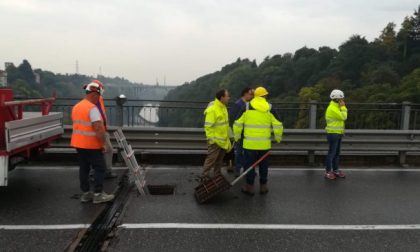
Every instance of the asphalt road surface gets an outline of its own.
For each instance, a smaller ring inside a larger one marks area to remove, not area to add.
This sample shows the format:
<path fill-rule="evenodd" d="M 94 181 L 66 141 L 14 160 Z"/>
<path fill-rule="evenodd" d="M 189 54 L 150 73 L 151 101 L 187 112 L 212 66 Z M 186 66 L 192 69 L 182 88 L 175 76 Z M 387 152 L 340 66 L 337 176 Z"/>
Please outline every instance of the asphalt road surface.
<path fill-rule="evenodd" d="M 335 181 L 325 181 L 322 170 L 312 169 L 271 169 L 269 176 L 269 193 L 264 196 L 257 194 L 252 197 L 240 193 L 240 183 L 229 190 L 204 204 L 197 204 L 193 196 L 194 187 L 198 184 L 195 179 L 201 170 L 197 167 L 155 166 L 148 169 L 147 182 L 154 185 L 173 184 L 175 188 L 175 195 L 153 195 L 139 196 L 134 190 L 130 195 L 120 222 L 118 236 L 112 240 L 109 247 L 109 251 L 420 251 L 420 169 L 415 170 L 387 167 L 383 169 L 356 168 L 347 170 L 348 178 Z M 75 195 L 79 193 L 77 168 L 56 166 L 50 168 L 38 167 L 18 169 L 11 173 L 8 187 L 0 188 L 0 251 L 61 251 L 73 241 L 80 230 L 87 228 L 102 209 L 104 205 L 81 204 Z M 118 180 L 107 181 L 106 190 L 112 191 Z"/>

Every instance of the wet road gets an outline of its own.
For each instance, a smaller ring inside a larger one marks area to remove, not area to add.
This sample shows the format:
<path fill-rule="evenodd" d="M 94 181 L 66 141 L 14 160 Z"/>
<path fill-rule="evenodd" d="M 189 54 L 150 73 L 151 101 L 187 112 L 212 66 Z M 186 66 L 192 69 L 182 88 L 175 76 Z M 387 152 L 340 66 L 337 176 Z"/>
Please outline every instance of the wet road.
<path fill-rule="evenodd" d="M 192 195 L 199 169 L 157 166 L 150 169 L 147 176 L 148 184 L 176 184 L 175 196 L 149 195 L 142 197 L 132 191 L 122 218 L 119 235 L 110 245 L 110 251 L 318 251 L 418 251 L 420 243 L 420 170 L 410 171 L 398 169 L 368 170 L 362 168 L 347 171 L 348 178 L 336 181 L 324 181 L 321 170 L 299 169 L 272 170 L 269 176 L 270 193 L 265 196 L 257 195 L 250 197 L 239 192 L 239 184 L 204 205 L 198 205 Z M 78 193 L 77 169 L 18 169 L 11 174 L 9 187 L 0 188 L 0 243 L 2 251 L 59 251 L 65 248 L 82 227 L 67 229 L 69 224 L 83 225 L 91 223 L 95 215 L 102 207 L 89 204 L 80 204 L 77 199 L 72 199 L 73 195 Z M 111 181 L 107 186 L 109 192 L 117 183 Z M 58 231 L 44 225 L 57 225 Z M 44 226 L 48 228 L 40 230 Z"/>
<path fill-rule="evenodd" d="M 84 225 L 88 226 L 103 209 L 104 205 L 81 204 L 77 198 L 80 193 L 78 179 L 78 169 L 68 169 L 61 167 L 52 167 L 48 168 L 43 167 L 32 169 L 18 169 L 11 172 L 9 178 L 9 186 L 0 188 L 0 251 L 63 251 L 77 235 Z M 106 181 L 105 191 L 111 192 L 116 185 L 116 180 Z M 71 225 L 77 225 L 73 228 Z"/>

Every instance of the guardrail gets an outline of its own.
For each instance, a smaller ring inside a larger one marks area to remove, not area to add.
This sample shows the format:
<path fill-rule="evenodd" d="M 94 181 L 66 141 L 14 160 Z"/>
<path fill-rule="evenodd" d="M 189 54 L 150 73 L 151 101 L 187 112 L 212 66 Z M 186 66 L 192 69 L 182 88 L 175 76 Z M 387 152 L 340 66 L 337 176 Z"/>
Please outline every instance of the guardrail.
<path fill-rule="evenodd" d="M 152 127 L 124 127 L 123 130 L 129 142 L 137 153 L 168 154 L 205 154 L 207 150 L 206 141 L 203 128 L 174 128 Z M 406 164 L 406 156 L 408 152 L 420 152 L 420 130 L 347 130 L 342 145 L 342 152 L 356 152 L 368 155 L 372 153 L 383 153 L 391 155 L 398 155 L 400 164 L 402 165 Z M 309 164 L 314 164 L 315 156 L 328 151 L 328 145 L 324 130 L 310 129 L 285 129 L 282 143 L 278 144 L 274 143 L 272 150 L 273 155 L 278 155 L 293 151 L 302 153 L 308 156 Z M 52 148 L 69 148 L 69 142 L 71 134 L 71 127 L 66 125 L 65 132 L 62 137 L 53 143 Z M 116 130 L 116 127 L 110 127 L 110 131 Z M 114 139 L 112 139 L 115 147 L 118 147 Z"/>
<path fill-rule="evenodd" d="M 184 127 L 193 128 L 202 127 L 203 121 L 203 112 L 208 104 L 208 101 L 203 102 L 199 101 L 169 101 L 147 100 L 128 100 L 122 103 L 118 103 L 116 99 L 105 99 L 105 103 L 107 110 L 108 124 L 114 126 L 143 127 Z M 401 103 L 352 103 L 350 101 L 347 105 L 349 112 L 348 119 L 346 125 L 346 129 L 385 129 L 389 130 L 410 129 L 420 129 L 420 104 L 413 104 L 405 102 Z M 272 109 L 283 123 L 285 128 L 294 129 L 323 129 L 325 125 L 324 113 L 328 103 L 324 103 L 313 101 L 306 103 L 272 103 Z M 71 124 L 70 114 L 72 108 L 80 99 L 66 98 L 57 98 L 51 111 L 62 112 L 64 116 L 63 120 L 65 124 Z"/>
<path fill-rule="evenodd" d="M 207 107 L 208 101 L 203 102 L 197 101 L 170 101 L 148 100 L 128 100 L 122 103 L 118 103 L 116 99 L 105 99 L 105 105 L 107 109 L 108 124 L 114 126 L 145 127 L 202 127 L 203 121 L 203 111 Z M 346 129 L 388 129 L 393 130 L 406 129 L 420 129 L 420 104 L 414 104 L 406 102 L 400 103 L 353 103 L 349 102 L 347 105 L 349 112 L 348 119 L 346 125 Z M 326 126 L 324 116 L 328 103 L 312 101 L 307 103 L 279 102 L 272 103 L 272 111 L 276 113 L 278 117 L 286 128 L 293 129 L 322 129 Z M 80 99 L 66 98 L 58 98 L 53 105 L 53 111 L 62 112 L 64 116 L 63 120 L 65 124 L 71 124 L 70 116 L 72 108 Z"/>

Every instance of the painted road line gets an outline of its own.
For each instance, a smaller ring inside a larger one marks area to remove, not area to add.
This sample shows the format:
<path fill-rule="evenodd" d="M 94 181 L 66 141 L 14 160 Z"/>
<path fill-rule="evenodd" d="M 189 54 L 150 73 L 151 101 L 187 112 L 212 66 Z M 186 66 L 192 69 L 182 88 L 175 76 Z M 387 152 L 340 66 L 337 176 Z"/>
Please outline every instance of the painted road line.
<path fill-rule="evenodd" d="M 14 169 L 17 170 L 79 170 L 79 167 L 77 166 L 18 166 Z M 127 167 L 114 167 L 111 169 L 116 170 L 126 170 L 129 168 Z"/>
<path fill-rule="evenodd" d="M 272 230 L 420 230 L 420 224 L 390 225 L 316 225 L 294 224 L 227 224 L 223 223 L 219 224 L 205 223 L 128 223 L 118 226 L 127 229 L 233 229 Z M 64 224 L 60 225 L 0 225 L 0 230 L 56 230 L 79 229 L 84 229 L 89 228 L 90 224 Z"/>
<path fill-rule="evenodd" d="M 196 223 L 138 223 L 130 224 L 132 223 L 127 223 L 119 226 L 119 227 L 127 229 L 241 229 L 264 230 L 420 230 L 420 224 L 404 225 L 315 225 L 293 224 L 226 224 Z"/>
<path fill-rule="evenodd" d="M 76 229 L 84 229 L 89 228 L 90 224 L 64 224 L 60 225 L 0 225 L 0 230 L 57 230 Z"/>
<path fill-rule="evenodd" d="M 344 168 L 341 170 L 345 171 L 364 172 L 402 172 L 400 171 L 407 172 L 420 172 L 420 169 L 418 168 L 407 169 L 405 168 L 364 168 L 347 168 L 349 169 Z M 325 171 L 325 169 L 323 168 L 269 168 L 270 171 Z"/>
<path fill-rule="evenodd" d="M 409 172 L 420 172 L 420 168 L 343 168 L 343 171 L 367 172 L 402 172 L 400 171 Z M 325 171 L 325 168 L 289 168 L 273 167 L 268 169 L 271 171 Z M 146 167 L 146 170 L 179 170 L 181 171 L 187 169 L 191 169 L 200 170 L 203 168 L 198 166 L 196 167 L 177 167 L 163 166 L 161 167 Z"/>
<path fill-rule="evenodd" d="M 420 172 L 420 168 L 408 168 L 410 169 L 404 168 L 343 168 L 343 171 L 362 172 Z M 55 166 L 18 166 L 15 170 L 77 170 L 80 168 L 77 166 L 59 166 L 61 167 Z M 284 168 L 274 167 L 268 169 L 271 171 L 326 171 L 322 168 Z M 195 167 L 146 167 L 146 170 L 177 170 L 181 171 L 183 170 L 190 169 L 201 170 L 203 167 Z M 126 167 L 113 167 L 113 170 L 124 170 L 129 169 Z"/>

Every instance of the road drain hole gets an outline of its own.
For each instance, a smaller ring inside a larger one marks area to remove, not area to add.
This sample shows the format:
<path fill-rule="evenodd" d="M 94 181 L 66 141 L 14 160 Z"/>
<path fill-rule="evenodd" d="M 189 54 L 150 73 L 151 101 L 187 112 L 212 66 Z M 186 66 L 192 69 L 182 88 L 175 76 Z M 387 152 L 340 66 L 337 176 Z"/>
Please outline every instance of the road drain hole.
<path fill-rule="evenodd" d="M 147 185 L 148 191 L 150 195 L 173 195 L 175 191 L 175 185 Z"/>

